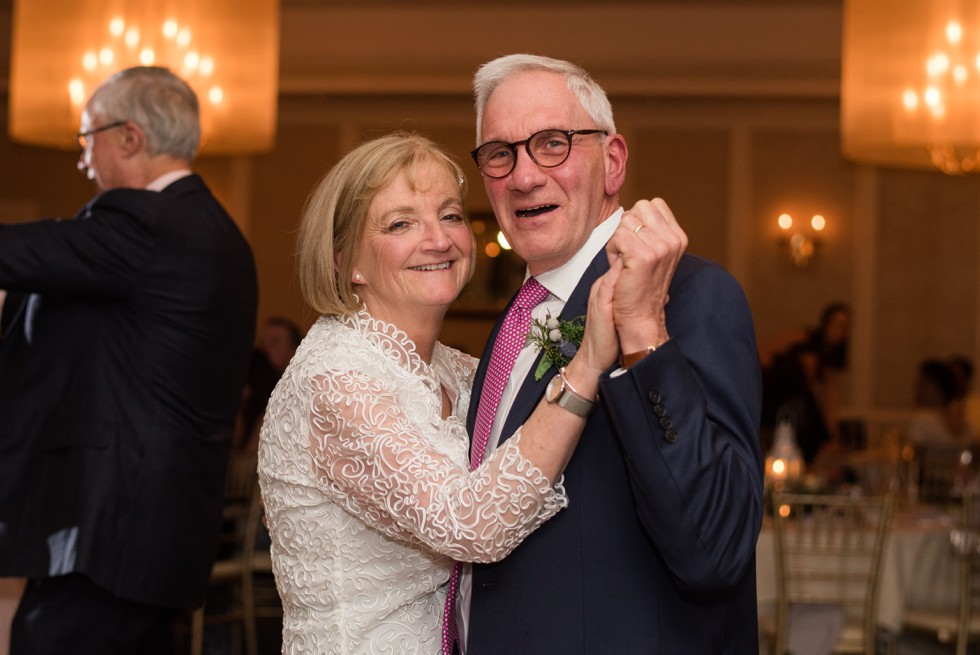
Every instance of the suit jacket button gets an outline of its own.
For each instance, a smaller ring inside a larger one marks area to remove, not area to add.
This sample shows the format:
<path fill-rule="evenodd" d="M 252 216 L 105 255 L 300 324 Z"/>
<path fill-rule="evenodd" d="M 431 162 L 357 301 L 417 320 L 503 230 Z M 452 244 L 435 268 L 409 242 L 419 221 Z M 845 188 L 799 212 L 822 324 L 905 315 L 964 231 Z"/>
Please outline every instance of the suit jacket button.
<path fill-rule="evenodd" d="M 653 410 L 654 414 L 659 418 L 665 417 L 667 413 L 665 407 L 661 404 L 656 404 Z"/>
<path fill-rule="evenodd" d="M 669 443 L 675 443 L 678 438 L 678 434 L 675 430 L 669 429 L 664 433 L 665 440 Z"/>
<path fill-rule="evenodd" d="M 666 416 L 661 417 L 659 422 L 661 427 L 665 430 L 670 430 L 672 427 L 672 422 L 670 418 Z"/>
<path fill-rule="evenodd" d="M 661 403 L 662 399 L 662 395 L 658 391 L 654 390 L 649 392 L 648 396 L 651 402 L 655 404 Z"/>

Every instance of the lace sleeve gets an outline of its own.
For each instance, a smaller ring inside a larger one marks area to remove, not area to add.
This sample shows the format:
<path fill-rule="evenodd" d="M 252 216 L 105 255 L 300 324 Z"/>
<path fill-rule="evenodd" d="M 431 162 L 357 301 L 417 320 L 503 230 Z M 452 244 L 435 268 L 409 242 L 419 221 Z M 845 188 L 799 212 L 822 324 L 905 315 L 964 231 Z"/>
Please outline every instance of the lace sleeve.
<path fill-rule="evenodd" d="M 380 382 L 356 370 L 315 377 L 311 404 L 309 445 L 318 480 L 339 503 L 362 520 L 396 538 L 418 541 L 435 551 L 462 561 L 489 562 L 503 558 L 537 527 L 568 503 L 562 489 L 552 488 L 544 475 L 518 451 L 519 433 L 509 440 L 475 471 L 467 471 L 431 445 L 391 392 L 385 390 Z"/>

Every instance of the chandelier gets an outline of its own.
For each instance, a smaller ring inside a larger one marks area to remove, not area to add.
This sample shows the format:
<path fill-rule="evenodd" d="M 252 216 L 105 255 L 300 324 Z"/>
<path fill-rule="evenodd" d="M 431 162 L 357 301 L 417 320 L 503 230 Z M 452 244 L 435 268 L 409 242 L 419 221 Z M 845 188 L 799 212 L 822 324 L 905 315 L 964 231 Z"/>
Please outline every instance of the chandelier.
<path fill-rule="evenodd" d="M 937 169 L 950 175 L 980 171 L 980 2 L 976 0 L 845 0 L 842 63 L 841 109 L 842 153 L 856 162 L 890 166 Z"/>
<path fill-rule="evenodd" d="M 187 81 L 199 97 L 202 132 L 202 154 L 252 153 L 265 151 L 273 146 L 277 111 L 279 28 L 278 0 L 40 0 L 17 0 L 13 9 L 11 66 L 9 104 L 9 132 L 12 139 L 29 144 L 74 149 L 72 134 L 78 130 L 81 112 L 89 96 L 100 83 L 118 70 L 137 65 L 165 66 Z"/>

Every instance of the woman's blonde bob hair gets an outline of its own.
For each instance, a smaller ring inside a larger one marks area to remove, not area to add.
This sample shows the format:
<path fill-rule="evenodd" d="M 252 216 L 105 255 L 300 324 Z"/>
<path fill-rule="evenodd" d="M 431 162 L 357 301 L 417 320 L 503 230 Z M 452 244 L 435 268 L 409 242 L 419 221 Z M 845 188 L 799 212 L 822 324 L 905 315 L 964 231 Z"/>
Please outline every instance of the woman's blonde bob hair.
<path fill-rule="evenodd" d="M 297 240 L 297 271 L 303 297 L 312 308 L 323 315 L 344 315 L 358 310 L 362 304 L 355 295 L 351 279 L 355 259 L 363 239 L 369 208 L 374 197 L 401 172 L 405 172 L 409 185 L 415 190 L 420 169 L 429 164 L 441 165 L 450 176 L 458 182 L 460 202 L 465 198 L 466 182 L 462 170 L 453 157 L 425 136 L 407 132 L 396 132 L 362 144 L 342 158 L 317 184 L 306 203 Z"/>

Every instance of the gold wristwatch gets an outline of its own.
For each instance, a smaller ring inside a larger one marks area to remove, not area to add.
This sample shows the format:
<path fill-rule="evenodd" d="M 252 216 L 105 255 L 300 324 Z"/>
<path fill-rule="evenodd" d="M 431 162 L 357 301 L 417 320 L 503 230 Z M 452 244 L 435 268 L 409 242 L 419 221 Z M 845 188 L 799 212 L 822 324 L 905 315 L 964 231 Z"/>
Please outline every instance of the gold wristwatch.
<path fill-rule="evenodd" d="M 580 417 L 587 418 L 595 408 L 596 401 L 587 399 L 573 388 L 565 377 L 565 367 L 559 369 L 559 374 L 553 377 L 547 386 L 545 396 L 547 402 L 554 404 Z"/>

